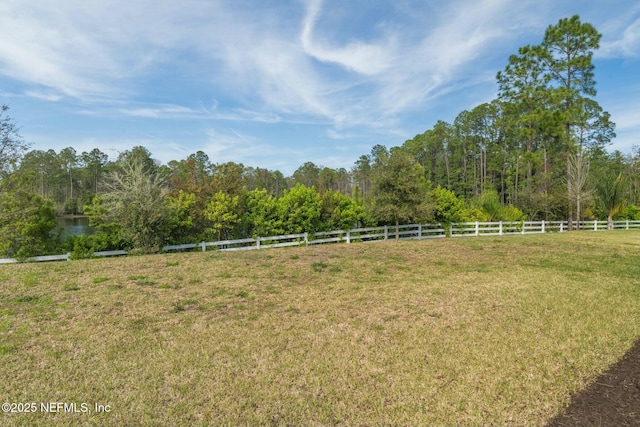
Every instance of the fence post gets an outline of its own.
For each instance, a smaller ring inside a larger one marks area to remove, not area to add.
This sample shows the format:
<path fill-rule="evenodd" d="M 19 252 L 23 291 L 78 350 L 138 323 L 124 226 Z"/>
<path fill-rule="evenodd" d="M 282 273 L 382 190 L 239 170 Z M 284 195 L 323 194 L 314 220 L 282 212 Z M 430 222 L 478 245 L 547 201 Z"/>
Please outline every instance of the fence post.
<path fill-rule="evenodd" d="M 419 224 L 418 227 L 418 238 L 421 238 L 422 236 L 422 224 Z"/>
<path fill-rule="evenodd" d="M 304 238 L 305 246 L 308 246 L 308 234 L 306 231 L 304 234 Z"/>
<path fill-rule="evenodd" d="M 597 220 L 594 220 L 594 231 L 597 231 L 598 230 L 597 225 Z"/>
<path fill-rule="evenodd" d="M 541 233 L 545 233 L 545 222 L 543 219 L 541 222 Z"/>
<path fill-rule="evenodd" d="M 202 252 L 205 252 L 206 250 L 206 246 L 205 242 L 201 242 L 200 245 L 202 249 Z"/>
<path fill-rule="evenodd" d="M 560 228 L 559 232 L 563 232 L 563 225 L 564 221 L 560 221 Z"/>
<path fill-rule="evenodd" d="M 388 227 L 386 224 L 384 227 L 384 239 L 387 240 L 388 240 Z"/>
<path fill-rule="evenodd" d="M 476 221 L 475 228 L 475 235 L 476 237 L 479 236 L 479 223 L 480 222 Z"/>
<path fill-rule="evenodd" d="M 629 230 L 629 221 L 627 218 L 626 223 L 626 230 Z"/>
<path fill-rule="evenodd" d="M 522 230 L 521 234 L 523 235 L 525 234 L 526 226 L 526 221 L 522 221 Z"/>
<path fill-rule="evenodd" d="M 256 245 L 257 249 L 260 249 L 261 247 L 261 239 L 262 238 L 258 237 L 256 239 Z"/>
<path fill-rule="evenodd" d="M 503 234 L 503 223 L 501 220 L 499 223 L 499 235 L 502 236 Z"/>
<path fill-rule="evenodd" d="M 347 245 L 348 244 L 352 243 L 351 242 L 350 237 L 350 231 L 347 231 L 346 238 Z"/>

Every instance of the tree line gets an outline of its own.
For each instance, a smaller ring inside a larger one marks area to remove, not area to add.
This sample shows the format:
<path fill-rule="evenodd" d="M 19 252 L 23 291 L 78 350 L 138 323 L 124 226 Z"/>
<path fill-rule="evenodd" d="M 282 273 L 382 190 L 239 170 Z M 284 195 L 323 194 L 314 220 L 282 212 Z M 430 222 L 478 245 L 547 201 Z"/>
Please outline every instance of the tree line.
<path fill-rule="evenodd" d="M 308 161 L 287 178 L 280 172 L 233 162 L 215 163 L 201 150 L 183 159 L 160 164 L 145 147 L 138 146 L 120 153 L 114 161 L 97 148 L 79 154 L 72 146 L 59 151 L 28 150 L 5 106 L 0 110 L 0 255 L 21 257 L 53 252 L 74 251 L 80 254 L 109 249 L 136 249 L 146 253 L 156 251 L 163 245 L 208 240 L 347 229 L 358 226 L 419 221 L 444 223 L 480 220 L 531 220 L 640 218 L 640 148 L 629 154 L 606 151 L 616 129 L 609 114 L 597 103 L 592 58 L 601 36 L 594 27 L 573 16 L 548 27 L 540 45 L 521 47 L 497 75 L 498 98 L 458 114 L 453 123 L 438 121 L 431 129 L 390 149 L 380 144 L 358 158 L 351 169 L 322 167 Z M 86 215 L 96 232 L 89 236 L 64 236 L 57 232 L 56 215 Z"/>

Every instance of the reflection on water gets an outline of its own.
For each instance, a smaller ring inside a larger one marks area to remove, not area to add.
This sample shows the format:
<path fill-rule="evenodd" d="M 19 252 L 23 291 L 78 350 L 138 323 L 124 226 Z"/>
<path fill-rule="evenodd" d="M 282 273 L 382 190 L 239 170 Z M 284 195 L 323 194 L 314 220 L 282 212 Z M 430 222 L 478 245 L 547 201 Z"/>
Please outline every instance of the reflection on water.
<path fill-rule="evenodd" d="M 89 235 L 93 234 L 94 230 L 89 226 L 89 221 L 87 217 L 58 217 L 58 225 L 64 230 L 66 234 L 71 235 Z"/>

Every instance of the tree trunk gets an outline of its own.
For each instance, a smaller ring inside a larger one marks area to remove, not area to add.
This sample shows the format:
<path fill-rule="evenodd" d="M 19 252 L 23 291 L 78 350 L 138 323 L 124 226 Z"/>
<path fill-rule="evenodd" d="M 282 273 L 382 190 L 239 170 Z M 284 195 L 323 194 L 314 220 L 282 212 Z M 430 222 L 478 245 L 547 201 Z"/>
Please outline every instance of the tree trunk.
<path fill-rule="evenodd" d="M 580 194 L 578 194 L 577 197 L 577 207 L 576 211 L 577 227 L 579 231 L 581 228 L 580 222 L 581 206 Z"/>
<path fill-rule="evenodd" d="M 400 219 L 396 218 L 396 229 L 395 236 L 397 242 L 399 239 L 399 220 Z"/>
<path fill-rule="evenodd" d="M 450 172 L 448 156 L 447 149 L 445 146 L 444 150 L 444 154 L 445 166 L 447 181 L 447 188 L 451 190 Z"/>
<path fill-rule="evenodd" d="M 543 148 L 544 158 L 544 181 L 543 188 L 545 204 L 545 221 L 548 221 L 549 212 L 548 189 L 548 180 L 547 157 L 547 152 L 546 148 L 547 147 Z"/>
<path fill-rule="evenodd" d="M 466 198 L 468 195 L 469 185 L 468 181 L 467 160 L 467 155 L 466 140 L 463 145 L 463 168 L 464 190 L 464 197 Z"/>
<path fill-rule="evenodd" d="M 514 204 L 517 204 L 518 200 L 518 196 L 519 178 L 519 154 L 516 158 L 516 167 L 514 185 Z"/>
<path fill-rule="evenodd" d="M 566 176 L 567 182 L 567 188 L 569 204 L 568 205 L 568 231 L 573 231 L 573 205 L 569 188 L 571 184 L 570 167 L 570 156 L 568 152 L 567 157 L 567 172 Z"/>

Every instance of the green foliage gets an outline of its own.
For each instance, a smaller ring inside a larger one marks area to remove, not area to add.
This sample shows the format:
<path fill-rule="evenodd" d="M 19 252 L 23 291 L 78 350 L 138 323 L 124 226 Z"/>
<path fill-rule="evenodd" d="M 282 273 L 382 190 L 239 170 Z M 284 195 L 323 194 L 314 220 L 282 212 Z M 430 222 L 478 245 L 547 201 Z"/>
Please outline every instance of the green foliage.
<path fill-rule="evenodd" d="M 84 214 L 88 217 L 90 226 L 95 230 L 95 234 L 79 236 L 74 236 L 69 240 L 73 243 L 72 250 L 72 256 L 82 258 L 85 256 L 91 256 L 93 252 L 111 250 L 127 249 L 130 247 L 124 234 L 125 232 L 121 224 L 109 217 L 107 207 L 104 203 L 102 196 L 95 196 L 92 200 L 91 205 L 85 205 L 83 209 Z"/>
<path fill-rule="evenodd" d="M 307 232 L 312 233 L 321 229 L 321 223 L 322 201 L 314 187 L 307 187 L 302 184 L 297 184 L 295 187 L 285 192 L 283 196 L 278 199 L 276 209 L 278 217 L 281 221 L 283 233 L 290 234 Z"/>
<path fill-rule="evenodd" d="M 521 221 L 525 219 L 524 213 L 512 205 L 502 205 L 499 200 L 499 195 L 495 189 L 487 188 L 478 198 L 475 203 L 477 208 L 480 208 L 486 216 L 486 221 L 506 221 L 510 222 Z"/>
<path fill-rule="evenodd" d="M 81 258 L 100 250 L 136 248 L 144 252 L 154 252 L 166 243 L 191 243 L 211 238 L 212 230 L 220 238 L 252 237 L 342 229 L 386 223 L 436 221 L 445 224 L 470 221 L 517 221 L 525 218 L 552 220 L 571 217 L 575 209 L 580 217 L 633 218 L 635 210 L 624 208 L 623 199 L 636 206 L 640 203 L 640 149 L 636 155 L 607 154 L 604 147 L 615 135 L 611 117 L 595 100 L 595 77 L 592 59 L 601 37 L 594 27 L 573 16 L 548 27 L 540 44 L 524 46 L 510 56 L 504 70 L 497 73 L 498 99 L 459 113 L 452 124 L 439 120 L 433 127 L 390 150 L 379 144 L 357 160 L 351 170 L 327 168 L 308 161 L 287 178 L 278 171 L 247 167 L 234 162 L 213 165 L 202 150 L 162 167 L 146 148 L 139 146 L 123 152 L 115 162 L 108 162 L 108 156 L 97 149 L 79 154 L 70 146 L 58 152 L 35 150 L 22 155 L 26 149 L 12 120 L 4 115 L 6 106 L 0 112 L 0 180 L 12 179 L 11 194 L 19 190 L 52 200 L 58 211 L 75 214 L 78 205 L 84 205 L 95 235 L 69 237 L 62 248 Z M 576 158 L 591 166 L 591 177 L 577 167 Z M 613 189 L 617 175 L 626 183 L 622 192 Z M 589 198 L 596 181 L 600 186 L 598 198 Z M 616 203 L 602 202 L 612 198 Z"/>
<path fill-rule="evenodd" d="M 320 168 L 311 162 L 307 162 L 298 168 L 293 174 L 293 179 L 296 184 L 300 184 L 308 188 L 313 187 L 318 183 L 320 175 Z"/>
<path fill-rule="evenodd" d="M 158 171 L 158 166 L 155 160 L 152 159 L 150 151 L 146 147 L 140 146 L 135 146 L 130 150 L 126 150 L 119 153 L 117 164 L 119 166 L 124 170 L 130 170 L 132 165 L 136 165 L 138 167 L 150 176 L 155 175 Z"/>
<path fill-rule="evenodd" d="M 23 191 L 9 192 L 0 190 L 0 236 L 0 254 L 9 257 L 14 257 L 20 259 L 54 252 L 60 243 L 59 235 L 55 233 L 57 225 L 53 203 L 49 200 L 44 200 L 40 196 Z"/>
<path fill-rule="evenodd" d="M 73 236 L 67 239 L 66 246 L 70 248 L 71 256 L 70 256 L 72 260 L 81 259 L 88 257 L 92 257 L 95 250 L 93 246 L 93 239 L 91 239 L 91 236 L 83 235 L 78 236 Z"/>
<path fill-rule="evenodd" d="M 508 205 L 502 206 L 499 212 L 498 220 L 501 221 L 512 222 L 523 221 L 525 220 L 525 216 L 523 212 L 517 208 L 510 204 Z"/>
<path fill-rule="evenodd" d="M 228 237 L 228 232 L 233 226 L 239 222 L 238 208 L 239 196 L 231 196 L 228 194 L 220 191 L 213 195 L 213 196 L 207 205 L 204 213 L 206 218 L 212 223 L 211 228 L 218 236 L 218 240 L 223 240 L 224 237 Z"/>
<path fill-rule="evenodd" d="M 396 223 L 396 239 L 398 235 L 398 226 L 400 222 L 421 221 L 429 217 L 430 209 L 430 198 L 428 192 L 428 186 L 424 179 L 423 168 L 411 158 L 411 156 L 401 149 L 393 150 L 385 165 L 377 166 L 373 184 L 374 186 L 373 214 L 376 219 L 383 222 Z"/>
<path fill-rule="evenodd" d="M 247 191 L 245 200 L 246 210 L 243 216 L 243 220 L 247 234 L 254 238 L 282 234 L 281 222 L 278 217 L 277 208 L 278 203 L 275 197 L 268 194 L 266 189 Z"/>
<path fill-rule="evenodd" d="M 321 195 L 322 203 L 321 222 L 325 231 L 340 230 L 348 230 L 371 222 L 367 217 L 364 207 L 360 205 L 353 199 L 337 191 L 328 190 Z"/>
<path fill-rule="evenodd" d="M 461 213 L 460 218 L 460 222 L 488 222 L 488 215 L 481 209 L 476 206 L 465 207 L 465 208 Z"/>
<path fill-rule="evenodd" d="M 76 198 L 72 197 L 67 199 L 66 200 L 64 204 L 63 211 L 65 214 L 74 215 L 78 213 L 78 201 Z"/>
<path fill-rule="evenodd" d="M 4 113 L 10 108 L 6 105 L 0 106 L 0 179 L 14 167 L 28 146 L 23 140 L 13 119 Z"/>
<path fill-rule="evenodd" d="M 591 24 L 581 22 L 578 14 L 568 18 L 560 19 L 556 25 L 550 25 L 545 32 L 543 41 L 538 51 L 540 57 L 547 67 L 547 72 L 550 78 L 555 81 L 563 90 L 563 97 L 571 97 L 581 93 L 591 96 L 595 95 L 594 65 L 592 63 L 593 50 L 598 49 L 601 35 Z"/>
<path fill-rule="evenodd" d="M 616 175 L 608 174 L 601 174 L 596 185 L 596 191 L 602 211 L 607 215 L 608 223 L 608 228 L 612 228 L 612 222 L 615 217 L 624 212 L 627 201 L 626 195 L 628 186 L 628 182 L 625 176 L 621 173 Z"/>
<path fill-rule="evenodd" d="M 188 193 L 180 189 L 176 197 L 171 196 L 167 196 L 166 203 L 169 213 L 167 221 L 168 235 L 169 242 L 175 244 L 179 244 L 192 242 L 195 234 L 195 223 L 194 218 L 196 214 L 195 210 L 196 196 L 194 193 Z"/>
<path fill-rule="evenodd" d="M 452 223 L 461 222 L 464 211 L 464 201 L 458 198 L 453 191 L 448 190 L 439 186 L 431 191 L 431 195 L 434 201 L 433 217 L 435 221 L 447 227 Z"/>
<path fill-rule="evenodd" d="M 106 185 L 106 191 L 102 198 L 104 206 L 104 222 L 116 222 L 122 228 L 123 236 L 133 246 L 134 250 L 143 253 L 150 253 L 159 251 L 169 234 L 169 226 L 170 212 L 165 200 L 164 178 L 145 167 L 145 163 L 133 157 L 123 163 L 121 171 L 114 171 L 109 175 Z"/>
<path fill-rule="evenodd" d="M 624 211 L 620 216 L 621 219 L 627 219 L 636 221 L 640 220 L 640 206 L 632 205 L 628 205 L 624 210 Z"/>

